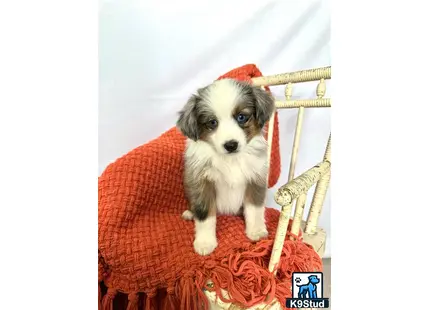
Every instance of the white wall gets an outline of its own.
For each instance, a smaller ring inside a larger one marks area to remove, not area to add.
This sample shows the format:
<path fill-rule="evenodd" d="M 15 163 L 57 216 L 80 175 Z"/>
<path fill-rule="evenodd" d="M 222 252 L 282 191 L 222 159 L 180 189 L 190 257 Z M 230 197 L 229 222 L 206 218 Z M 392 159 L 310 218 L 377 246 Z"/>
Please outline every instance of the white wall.
<path fill-rule="evenodd" d="M 255 63 L 265 75 L 331 65 L 330 52 L 330 14 L 327 1 L 222 1 L 218 0 L 208 1 L 158 1 L 116 0 L 106 1 L 100 0 L 99 41 L 100 76 L 99 129 L 99 174 L 111 162 L 128 151 L 156 137 L 175 124 L 177 112 L 196 88 L 204 86 L 231 69 L 249 63 Z M 305 113 L 302 138 L 296 172 L 301 173 L 321 160 L 330 130 L 330 109 L 306 109 Z M 297 110 L 281 110 L 280 115 L 280 133 L 283 170 L 277 186 L 286 182 L 296 119 Z M 321 216 L 320 225 L 329 232 L 326 256 L 330 256 L 330 190 Z M 316 83 L 308 83 L 293 88 L 293 98 L 309 98 L 315 96 Z M 272 87 L 275 96 L 283 99 L 284 87 Z M 266 203 L 272 207 L 277 207 L 272 198 Z M 330 96 L 330 81 L 326 95 Z M 273 198 L 274 189 L 270 191 Z"/>

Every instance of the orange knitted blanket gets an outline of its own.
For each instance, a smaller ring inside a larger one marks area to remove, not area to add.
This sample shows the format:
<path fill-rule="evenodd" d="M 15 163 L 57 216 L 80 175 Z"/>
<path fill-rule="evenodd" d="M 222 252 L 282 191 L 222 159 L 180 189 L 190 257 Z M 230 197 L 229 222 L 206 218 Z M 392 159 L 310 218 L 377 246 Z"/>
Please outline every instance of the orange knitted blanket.
<path fill-rule="evenodd" d="M 298 238 L 294 241 L 286 240 L 276 276 L 268 271 L 268 263 L 279 216 L 279 211 L 267 208 L 265 214 L 269 237 L 254 244 L 246 237 L 243 217 L 235 216 L 219 216 L 217 220 L 217 233 L 218 247 L 211 255 L 202 257 L 193 251 L 194 222 L 181 219 L 182 212 L 187 209 L 182 182 L 183 164 L 183 153 L 185 149 L 185 138 L 176 128 L 172 128 L 158 138 L 131 151 L 107 167 L 99 179 L 99 309 L 152 309 L 173 310 L 208 309 L 208 303 L 203 290 L 214 290 L 221 299 L 247 307 L 263 301 L 269 302 L 276 297 L 284 304 L 286 298 L 291 295 L 291 272 L 296 271 L 314 271 L 322 269 L 321 260 L 312 248 Z M 269 187 L 277 182 L 280 172 L 278 121 L 276 114 L 269 180 Z M 254 65 L 246 65 L 221 76 L 246 80 L 262 74 Z M 231 299 L 222 298 L 220 289 L 228 290 Z M 214 285 L 206 285 L 209 278 Z"/>

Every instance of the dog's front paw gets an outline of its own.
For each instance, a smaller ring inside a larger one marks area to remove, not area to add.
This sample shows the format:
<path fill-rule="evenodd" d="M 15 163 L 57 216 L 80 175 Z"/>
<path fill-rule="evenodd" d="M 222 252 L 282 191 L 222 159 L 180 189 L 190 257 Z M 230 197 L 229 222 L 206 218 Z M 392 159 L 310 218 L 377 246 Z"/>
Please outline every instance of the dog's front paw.
<path fill-rule="evenodd" d="M 190 210 L 185 210 L 182 215 L 182 218 L 185 220 L 192 220 L 194 215 Z"/>
<path fill-rule="evenodd" d="M 268 236 L 268 232 L 266 226 L 255 228 L 246 230 L 246 234 L 249 239 L 253 241 L 257 241 Z"/>
<path fill-rule="evenodd" d="M 216 239 L 196 239 L 194 242 L 194 248 L 197 253 L 203 256 L 211 254 L 217 246 L 218 244 Z"/>

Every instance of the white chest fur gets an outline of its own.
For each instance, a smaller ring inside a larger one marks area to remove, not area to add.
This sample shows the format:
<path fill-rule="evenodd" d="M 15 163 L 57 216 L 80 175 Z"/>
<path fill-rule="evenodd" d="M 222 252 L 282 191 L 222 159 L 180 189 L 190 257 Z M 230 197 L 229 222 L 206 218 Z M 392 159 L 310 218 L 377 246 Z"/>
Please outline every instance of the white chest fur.
<path fill-rule="evenodd" d="M 237 214 L 242 205 L 247 184 L 252 180 L 259 178 L 267 172 L 267 145 L 263 137 L 254 139 L 249 145 L 248 148 L 237 154 L 228 154 L 224 155 L 216 153 L 211 146 L 203 142 L 188 141 L 186 155 L 193 163 L 194 169 L 200 169 L 204 167 L 202 172 L 204 176 L 215 183 L 217 199 L 217 211 L 221 214 Z M 204 164 L 209 161 L 210 165 Z"/>

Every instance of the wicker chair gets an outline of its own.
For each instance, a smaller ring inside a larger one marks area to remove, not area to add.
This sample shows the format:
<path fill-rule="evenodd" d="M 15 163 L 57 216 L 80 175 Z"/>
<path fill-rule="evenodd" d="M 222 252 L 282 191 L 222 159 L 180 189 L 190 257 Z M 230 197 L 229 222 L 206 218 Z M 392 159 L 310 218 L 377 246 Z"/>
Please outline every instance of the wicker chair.
<path fill-rule="evenodd" d="M 326 150 L 321 162 L 295 178 L 295 170 L 305 108 L 318 108 L 331 107 L 331 100 L 324 97 L 326 90 L 325 79 L 331 79 L 331 67 L 324 67 L 310 70 L 306 70 L 263 77 L 253 78 L 253 84 L 259 86 L 266 86 L 285 85 L 285 101 L 276 101 L 276 109 L 287 109 L 298 108 L 298 114 L 289 172 L 288 183 L 280 187 L 275 194 L 275 202 L 281 206 L 279 221 L 268 270 L 273 271 L 280 258 L 289 220 L 293 218 L 293 224 L 290 231 L 297 236 L 300 228 L 303 230 L 303 241 L 311 245 L 321 258 L 325 252 L 326 233 L 323 229 L 317 226 L 329 184 L 331 173 L 331 133 L 328 139 Z M 308 81 L 319 81 L 316 91 L 317 99 L 291 100 L 293 83 L 310 82 Z M 222 302 L 213 292 L 206 291 L 212 309 L 243 309 L 236 305 Z M 302 220 L 308 192 L 312 185 L 316 185 L 314 194 L 306 221 Z M 251 308 L 256 310 L 269 309 L 282 309 L 280 303 L 276 300 L 270 304 L 257 305 Z M 269 144 L 269 155 L 273 132 L 273 116 L 269 124 L 268 140 Z M 293 203 L 295 203 L 294 215 L 292 213 Z M 228 297 L 228 292 L 222 292 Z"/>

